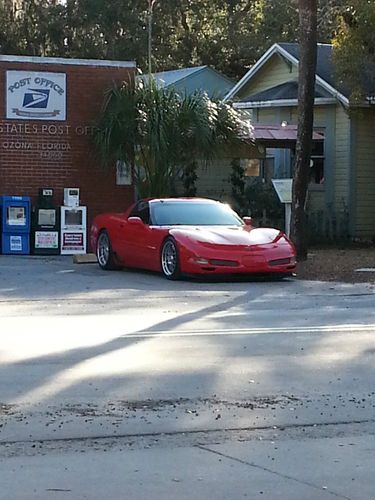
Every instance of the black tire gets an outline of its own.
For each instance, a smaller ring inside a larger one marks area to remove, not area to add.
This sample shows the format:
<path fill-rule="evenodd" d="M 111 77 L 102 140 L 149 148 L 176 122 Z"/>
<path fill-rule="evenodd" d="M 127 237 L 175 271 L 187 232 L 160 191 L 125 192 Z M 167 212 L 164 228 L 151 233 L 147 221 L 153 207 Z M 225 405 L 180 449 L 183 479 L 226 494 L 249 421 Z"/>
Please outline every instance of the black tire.
<path fill-rule="evenodd" d="M 168 237 L 164 242 L 161 251 L 160 262 L 161 260 L 161 269 L 164 277 L 170 280 L 176 280 L 180 279 L 181 275 L 180 265 L 179 258 L 178 250 L 176 242 L 173 237 Z"/>
<path fill-rule="evenodd" d="M 121 268 L 116 262 L 112 249 L 110 238 L 106 230 L 102 230 L 99 235 L 97 242 L 96 251 L 97 260 L 100 267 L 104 270 L 116 270 Z"/>

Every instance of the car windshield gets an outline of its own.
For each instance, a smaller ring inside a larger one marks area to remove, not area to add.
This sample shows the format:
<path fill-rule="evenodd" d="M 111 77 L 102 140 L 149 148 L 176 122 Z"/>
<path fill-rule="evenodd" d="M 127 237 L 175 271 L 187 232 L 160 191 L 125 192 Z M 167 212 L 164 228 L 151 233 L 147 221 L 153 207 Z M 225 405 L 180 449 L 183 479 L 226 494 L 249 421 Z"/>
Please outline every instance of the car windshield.
<path fill-rule="evenodd" d="M 168 225 L 192 225 L 196 226 L 207 225 L 234 226 L 241 226 L 243 223 L 239 216 L 226 205 L 219 203 L 195 202 L 184 201 L 176 202 L 160 201 L 151 204 L 152 224 L 161 226 Z"/>

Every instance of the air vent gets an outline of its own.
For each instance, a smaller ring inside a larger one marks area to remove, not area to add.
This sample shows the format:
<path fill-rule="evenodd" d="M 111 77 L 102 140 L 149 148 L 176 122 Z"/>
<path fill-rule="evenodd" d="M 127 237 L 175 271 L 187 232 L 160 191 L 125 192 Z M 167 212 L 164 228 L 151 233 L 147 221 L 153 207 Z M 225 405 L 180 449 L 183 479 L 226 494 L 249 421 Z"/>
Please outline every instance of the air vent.
<path fill-rule="evenodd" d="M 278 259 L 270 261 L 269 260 L 269 265 L 272 266 L 276 266 L 290 264 L 291 260 L 290 258 L 284 258 L 282 259 Z"/>
<path fill-rule="evenodd" d="M 210 264 L 216 266 L 234 267 L 238 267 L 238 262 L 229 260 L 222 260 L 214 259 L 210 259 Z"/>

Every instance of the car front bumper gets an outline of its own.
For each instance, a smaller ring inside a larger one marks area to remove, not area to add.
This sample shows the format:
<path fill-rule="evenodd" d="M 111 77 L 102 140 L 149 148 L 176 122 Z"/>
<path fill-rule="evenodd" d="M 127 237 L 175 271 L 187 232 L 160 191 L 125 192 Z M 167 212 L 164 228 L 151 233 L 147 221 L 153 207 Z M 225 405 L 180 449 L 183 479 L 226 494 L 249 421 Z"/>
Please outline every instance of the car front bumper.
<path fill-rule="evenodd" d="M 296 266 L 296 262 L 295 253 L 291 245 L 287 244 L 280 245 L 270 244 L 260 246 L 256 248 L 243 251 L 207 251 L 198 256 L 190 254 L 189 252 L 182 252 L 181 259 L 181 272 L 188 274 L 252 274 L 271 274 L 290 275 L 295 272 Z"/>

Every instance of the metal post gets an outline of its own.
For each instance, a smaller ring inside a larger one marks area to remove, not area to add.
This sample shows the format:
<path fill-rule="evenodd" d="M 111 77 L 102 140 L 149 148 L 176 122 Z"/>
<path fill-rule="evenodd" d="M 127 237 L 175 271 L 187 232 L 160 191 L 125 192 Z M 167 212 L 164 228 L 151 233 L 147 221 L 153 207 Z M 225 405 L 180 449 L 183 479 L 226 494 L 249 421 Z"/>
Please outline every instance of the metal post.
<path fill-rule="evenodd" d="M 149 0 L 148 31 L 148 72 L 151 77 L 152 71 L 152 60 L 151 62 L 152 54 L 152 13 L 153 7 L 155 0 Z"/>

